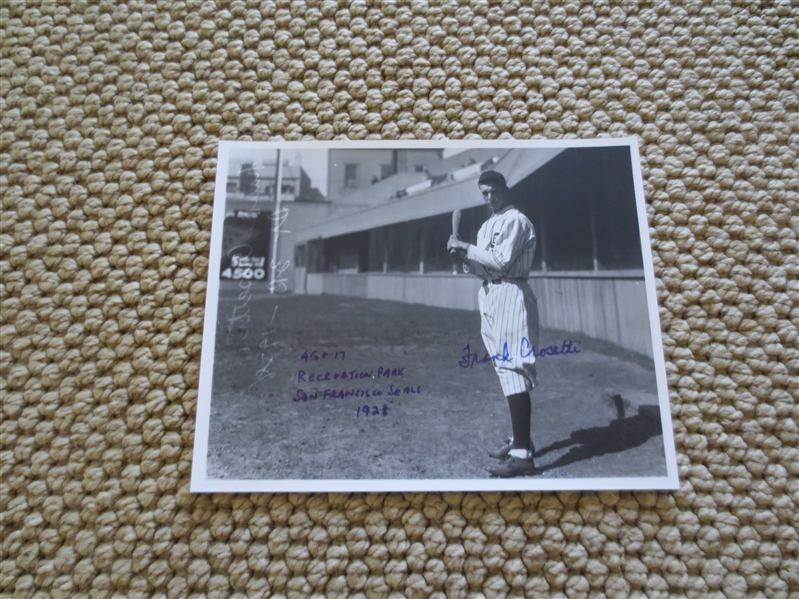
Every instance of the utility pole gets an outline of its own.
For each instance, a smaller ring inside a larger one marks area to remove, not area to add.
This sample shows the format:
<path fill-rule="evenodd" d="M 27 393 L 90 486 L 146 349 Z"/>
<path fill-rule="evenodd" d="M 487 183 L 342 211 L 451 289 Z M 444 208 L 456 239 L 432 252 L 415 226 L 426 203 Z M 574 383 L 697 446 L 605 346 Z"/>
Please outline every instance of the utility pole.
<path fill-rule="evenodd" d="M 269 294 L 274 294 L 276 289 L 276 277 L 278 258 L 278 246 L 281 221 L 281 206 L 282 176 L 283 174 L 281 150 L 277 149 L 277 156 L 276 180 L 275 193 L 275 207 L 272 218 L 273 224 L 271 262 L 269 289 Z"/>

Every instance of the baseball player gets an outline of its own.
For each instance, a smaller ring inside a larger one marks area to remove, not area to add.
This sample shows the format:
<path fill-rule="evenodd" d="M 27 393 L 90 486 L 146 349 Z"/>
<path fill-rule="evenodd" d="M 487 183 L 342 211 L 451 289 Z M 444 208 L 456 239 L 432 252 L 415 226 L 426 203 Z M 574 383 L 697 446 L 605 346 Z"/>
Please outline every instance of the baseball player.
<path fill-rule="evenodd" d="M 485 171 L 479 177 L 478 186 L 493 214 L 479 229 L 476 246 L 462 241 L 453 233 L 447 244 L 448 251 L 463 261 L 465 270 L 474 274 L 483 281 L 478 298 L 481 321 L 481 334 L 508 402 L 513 434 L 506 445 L 497 452 L 489 452 L 489 456 L 502 460 L 499 466 L 489 469 L 489 473 L 502 478 L 528 475 L 534 472 L 533 451 L 530 435 L 531 407 L 530 391 L 536 384 L 535 355 L 531 352 L 521 351 L 523 337 L 529 342 L 525 347 L 538 346 L 538 312 L 536 299 L 527 281 L 533 262 L 536 245 L 535 232 L 531 221 L 510 203 L 509 193 L 504 176 L 496 171 Z"/>

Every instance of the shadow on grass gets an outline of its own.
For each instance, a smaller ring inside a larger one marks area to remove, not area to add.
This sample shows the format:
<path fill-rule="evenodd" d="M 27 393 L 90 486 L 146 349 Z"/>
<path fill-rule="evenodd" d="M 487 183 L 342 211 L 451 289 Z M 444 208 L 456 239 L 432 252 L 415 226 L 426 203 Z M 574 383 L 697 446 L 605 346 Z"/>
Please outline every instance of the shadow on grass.
<path fill-rule="evenodd" d="M 636 415 L 614 420 L 608 426 L 585 429 L 573 432 L 568 439 L 554 443 L 538 451 L 533 456 L 537 458 L 554 451 L 571 447 L 570 451 L 551 464 L 535 470 L 536 475 L 581 461 L 607 454 L 622 452 L 642 445 L 651 438 L 662 434 L 662 427 L 658 406 L 642 406 Z"/>

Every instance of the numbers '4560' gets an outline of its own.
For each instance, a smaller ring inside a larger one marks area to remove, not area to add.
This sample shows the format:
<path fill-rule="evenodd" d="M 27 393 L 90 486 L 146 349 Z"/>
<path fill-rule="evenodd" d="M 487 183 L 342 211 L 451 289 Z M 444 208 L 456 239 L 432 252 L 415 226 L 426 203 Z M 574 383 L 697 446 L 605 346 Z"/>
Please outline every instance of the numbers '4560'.
<path fill-rule="evenodd" d="M 264 269 L 258 268 L 253 269 L 248 267 L 246 268 L 238 267 L 234 269 L 228 268 L 221 273 L 221 277 L 227 279 L 232 279 L 237 280 L 241 279 L 252 280 L 252 279 L 259 280 L 263 280 L 266 274 Z"/>
<path fill-rule="evenodd" d="M 381 409 L 375 405 L 371 406 L 367 405 L 357 407 L 356 418 L 364 416 L 387 416 L 388 412 L 388 405 L 384 404 Z"/>
<path fill-rule="evenodd" d="M 231 266 L 225 269 L 221 274 L 221 278 L 232 279 L 245 279 L 249 280 L 254 279 L 259 280 L 264 279 L 266 273 L 264 268 L 265 257 L 257 256 L 247 256 L 233 255 L 231 258 Z"/>

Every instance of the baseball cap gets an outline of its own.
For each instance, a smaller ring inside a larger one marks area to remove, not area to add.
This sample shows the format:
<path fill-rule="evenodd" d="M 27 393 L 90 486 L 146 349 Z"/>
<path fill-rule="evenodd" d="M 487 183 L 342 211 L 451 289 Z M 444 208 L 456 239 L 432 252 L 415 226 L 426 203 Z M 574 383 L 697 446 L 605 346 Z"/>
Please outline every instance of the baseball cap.
<path fill-rule="evenodd" d="M 505 177 L 500 172 L 489 170 L 481 173 L 477 183 L 480 185 L 491 185 L 496 187 L 507 188 Z"/>

